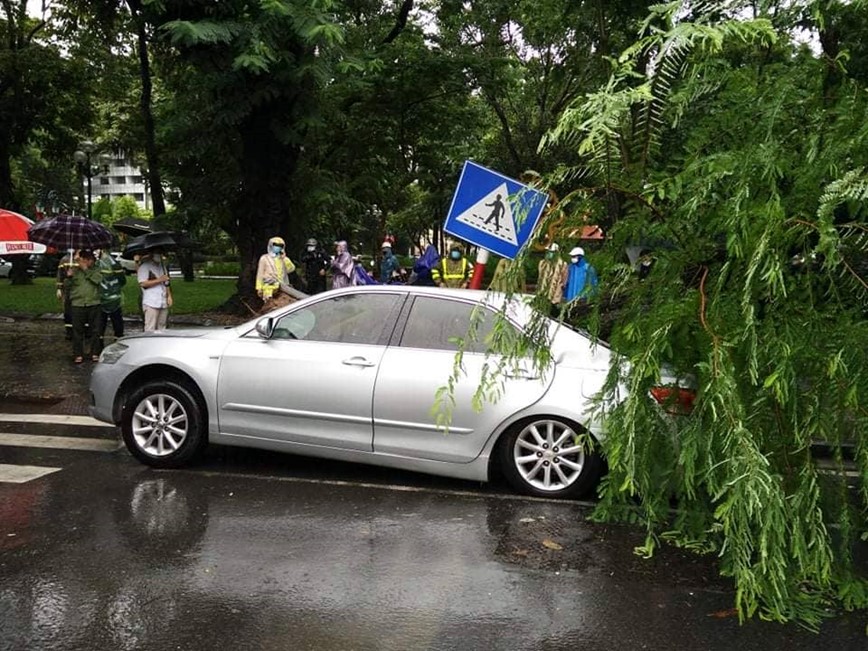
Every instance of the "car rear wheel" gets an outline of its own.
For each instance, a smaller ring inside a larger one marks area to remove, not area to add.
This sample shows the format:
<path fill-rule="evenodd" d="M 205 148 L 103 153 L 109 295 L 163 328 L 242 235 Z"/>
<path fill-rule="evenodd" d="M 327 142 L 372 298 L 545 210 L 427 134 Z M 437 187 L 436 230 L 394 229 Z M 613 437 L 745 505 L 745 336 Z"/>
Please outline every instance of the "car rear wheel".
<path fill-rule="evenodd" d="M 157 468 L 175 468 L 188 464 L 203 450 L 206 440 L 204 426 L 203 410 L 194 396 L 187 387 L 174 381 L 151 381 L 131 393 L 125 402 L 121 427 L 124 442 L 131 454 L 144 464 Z"/>
<path fill-rule="evenodd" d="M 516 490 L 529 495 L 559 498 L 576 498 L 586 495 L 595 487 L 603 469 L 603 460 L 597 452 L 588 449 L 585 430 L 576 424 L 557 418 L 540 417 L 520 422 L 510 430 L 501 446 L 501 467 L 507 479 Z"/>

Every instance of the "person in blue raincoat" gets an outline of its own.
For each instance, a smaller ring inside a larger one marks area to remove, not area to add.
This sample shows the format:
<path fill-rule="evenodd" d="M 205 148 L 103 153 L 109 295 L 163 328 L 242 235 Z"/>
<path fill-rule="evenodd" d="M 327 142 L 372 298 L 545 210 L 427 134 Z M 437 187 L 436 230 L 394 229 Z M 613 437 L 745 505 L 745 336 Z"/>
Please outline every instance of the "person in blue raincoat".
<path fill-rule="evenodd" d="M 432 286 L 436 286 L 432 276 L 432 270 L 438 265 L 440 258 L 438 251 L 433 245 L 429 244 L 422 255 L 415 262 L 413 268 L 408 284 Z"/>
<path fill-rule="evenodd" d="M 359 260 L 354 258 L 355 265 L 354 266 L 354 285 L 372 285 L 381 284 L 374 277 L 370 275 Z"/>
<path fill-rule="evenodd" d="M 392 252 L 392 243 L 387 240 L 382 243 L 381 249 L 382 253 L 382 257 L 380 265 L 380 282 L 383 284 L 389 284 L 397 273 L 400 267 L 398 259 Z"/>
<path fill-rule="evenodd" d="M 596 270 L 587 261 L 584 256 L 584 250 L 580 247 L 574 247 L 570 252 L 571 261 L 567 271 L 567 280 L 564 290 L 564 298 L 566 302 L 579 301 L 586 301 L 596 295 L 598 283 Z"/>

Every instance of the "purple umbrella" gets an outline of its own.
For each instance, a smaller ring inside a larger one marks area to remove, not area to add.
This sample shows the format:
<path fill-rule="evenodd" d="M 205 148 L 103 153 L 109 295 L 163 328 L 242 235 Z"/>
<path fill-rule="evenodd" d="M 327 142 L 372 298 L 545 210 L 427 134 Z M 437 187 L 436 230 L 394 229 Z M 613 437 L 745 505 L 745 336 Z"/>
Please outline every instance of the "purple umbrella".
<path fill-rule="evenodd" d="M 81 216 L 63 214 L 56 217 L 38 222 L 29 228 L 28 235 L 31 241 L 41 243 L 59 249 L 98 249 L 111 247 L 115 236 L 105 226 Z"/>

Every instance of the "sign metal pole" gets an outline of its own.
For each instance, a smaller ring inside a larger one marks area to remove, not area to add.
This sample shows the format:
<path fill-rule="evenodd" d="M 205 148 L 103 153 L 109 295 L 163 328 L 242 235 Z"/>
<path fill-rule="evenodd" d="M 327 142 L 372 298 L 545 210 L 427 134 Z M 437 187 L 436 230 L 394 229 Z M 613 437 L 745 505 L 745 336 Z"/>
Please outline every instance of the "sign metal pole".
<path fill-rule="evenodd" d="M 481 289 L 484 275 L 489 255 L 489 251 L 480 247 L 478 249 L 472 277 L 469 285 L 469 289 Z"/>

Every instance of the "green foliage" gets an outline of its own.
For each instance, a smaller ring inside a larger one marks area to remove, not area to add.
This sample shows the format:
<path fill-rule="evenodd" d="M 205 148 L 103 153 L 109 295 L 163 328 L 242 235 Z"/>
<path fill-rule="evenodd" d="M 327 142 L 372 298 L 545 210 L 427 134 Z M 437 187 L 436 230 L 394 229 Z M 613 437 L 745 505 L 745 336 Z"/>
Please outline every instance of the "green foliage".
<path fill-rule="evenodd" d="M 129 196 L 119 196 L 112 200 L 112 223 L 121 219 L 129 217 L 141 217 L 141 212 L 135 200 Z"/>
<path fill-rule="evenodd" d="M 847 163 L 868 155 L 868 133 L 861 118 L 866 104 L 866 89 L 791 42 L 785 26 L 773 31 L 769 20 L 725 19 L 710 4 L 693 8 L 687 21 L 680 2 L 654 8 L 642 37 L 624 52 L 608 84 L 569 109 L 546 143 L 572 145 L 586 159 L 579 169 L 561 170 L 558 178 L 584 177 L 600 189 L 571 197 L 575 210 L 598 210 L 597 195 L 606 195 L 611 238 L 596 260 L 605 293 L 588 325 L 596 328 L 608 309 L 618 309 L 609 338 L 624 357 L 614 368 L 598 404 L 607 419 L 609 433 L 603 445 L 610 469 L 596 517 L 619 518 L 637 502 L 649 536 L 643 552 L 650 554 L 660 537 L 686 547 L 718 552 L 722 571 L 735 580 L 740 616 L 800 621 L 814 627 L 833 605 L 866 608 L 865 578 L 854 569 L 850 549 L 867 532 L 868 468 L 864 454 L 868 395 L 866 301 L 865 173 Z M 693 378 L 699 390 L 693 414 L 672 420 L 651 403 L 647 394 L 665 367 Z M 843 460 L 833 471 L 821 471 L 810 447 L 815 440 L 829 442 L 840 461 L 845 445 L 854 445 L 859 492 L 847 492 Z M 622 260 L 627 246 L 643 246 L 653 251 L 654 269 L 644 281 Z M 628 398 L 611 409 L 619 387 L 629 387 Z"/>
<path fill-rule="evenodd" d="M 54 38 L 46 21 L 28 16 L 25 2 L 0 2 L 0 205 L 13 208 L 42 194 L 43 190 L 65 191 L 71 179 L 70 173 L 56 187 L 44 188 L 30 185 L 55 175 L 50 155 L 54 155 L 63 150 L 68 161 L 76 140 L 75 130 L 87 121 L 90 114 L 88 103 L 88 83 L 91 79 L 83 61 L 66 55 Z M 32 178 L 22 174 L 13 180 L 14 161 L 25 169 L 36 172 Z M 41 156 L 29 148 L 38 144 Z M 78 87 L 80 92 L 70 94 L 69 87 Z"/>
<path fill-rule="evenodd" d="M 115 220 L 113 216 L 112 200 L 106 197 L 101 197 L 92 204 L 92 215 L 93 219 L 104 224 L 112 224 Z"/>

